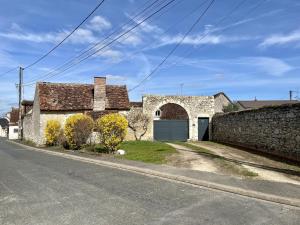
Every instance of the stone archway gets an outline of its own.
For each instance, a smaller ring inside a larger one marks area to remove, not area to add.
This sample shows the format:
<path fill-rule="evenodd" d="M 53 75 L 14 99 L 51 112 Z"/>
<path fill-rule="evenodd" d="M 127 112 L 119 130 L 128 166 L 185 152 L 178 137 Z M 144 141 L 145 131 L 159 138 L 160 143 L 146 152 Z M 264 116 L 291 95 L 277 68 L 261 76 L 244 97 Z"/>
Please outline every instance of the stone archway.
<path fill-rule="evenodd" d="M 163 106 L 172 103 L 181 106 L 186 112 L 188 116 L 188 126 L 189 130 L 188 135 L 189 135 L 188 139 L 193 140 L 198 140 L 198 117 L 206 117 L 210 120 L 214 113 L 214 96 L 171 96 L 149 95 L 144 95 L 143 98 L 143 113 L 149 116 L 152 121 L 159 120 L 161 119 L 156 116 L 156 111 L 160 110 Z M 145 139 L 150 139 L 150 140 L 154 139 L 154 122 L 149 123 L 148 131 L 145 136 Z"/>
<path fill-rule="evenodd" d="M 186 141 L 189 137 L 189 117 L 187 111 L 181 106 L 177 104 L 173 103 L 166 103 L 159 108 L 155 113 L 153 123 L 153 136 L 155 140 L 177 140 Z"/>
<path fill-rule="evenodd" d="M 181 106 L 177 104 L 173 103 L 168 103 L 160 107 L 160 119 L 167 120 L 188 120 L 189 118 L 187 111 Z"/>

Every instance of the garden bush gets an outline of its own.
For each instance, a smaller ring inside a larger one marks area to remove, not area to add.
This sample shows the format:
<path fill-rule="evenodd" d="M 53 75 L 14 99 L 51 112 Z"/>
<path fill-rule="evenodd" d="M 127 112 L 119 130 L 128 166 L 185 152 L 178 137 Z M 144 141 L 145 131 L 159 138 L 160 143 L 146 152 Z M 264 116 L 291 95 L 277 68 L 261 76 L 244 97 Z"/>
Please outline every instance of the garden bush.
<path fill-rule="evenodd" d="M 104 116 L 100 118 L 96 121 L 96 127 L 99 133 L 100 133 L 100 137 L 102 145 L 110 152 L 113 152 L 117 150 L 120 144 L 124 139 L 127 133 L 128 123 L 128 122 L 125 117 L 117 113 L 112 113 L 114 114 L 109 114 Z"/>
<path fill-rule="evenodd" d="M 66 138 L 68 144 L 71 149 L 77 149 L 81 148 L 84 144 L 86 144 L 87 140 L 91 134 L 93 130 L 94 124 L 92 118 L 86 115 L 80 114 L 76 114 L 71 116 L 66 120 L 66 122 L 64 132 L 64 134 Z"/>
<path fill-rule="evenodd" d="M 58 140 L 61 133 L 61 125 L 59 121 L 55 120 L 48 120 L 46 125 L 45 130 L 46 144 L 51 146 L 56 145 L 58 144 Z"/>

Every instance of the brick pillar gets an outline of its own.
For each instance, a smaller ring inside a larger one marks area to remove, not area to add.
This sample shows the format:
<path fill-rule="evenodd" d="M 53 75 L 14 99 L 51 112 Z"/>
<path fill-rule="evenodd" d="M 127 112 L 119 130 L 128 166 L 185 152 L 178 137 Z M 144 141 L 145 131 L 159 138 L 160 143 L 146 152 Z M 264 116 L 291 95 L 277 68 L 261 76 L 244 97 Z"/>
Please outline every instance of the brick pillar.
<path fill-rule="evenodd" d="M 98 111 L 105 110 L 105 106 L 106 92 L 106 77 L 94 77 L 94 105 L 93 109 L 94 111 Z"/>

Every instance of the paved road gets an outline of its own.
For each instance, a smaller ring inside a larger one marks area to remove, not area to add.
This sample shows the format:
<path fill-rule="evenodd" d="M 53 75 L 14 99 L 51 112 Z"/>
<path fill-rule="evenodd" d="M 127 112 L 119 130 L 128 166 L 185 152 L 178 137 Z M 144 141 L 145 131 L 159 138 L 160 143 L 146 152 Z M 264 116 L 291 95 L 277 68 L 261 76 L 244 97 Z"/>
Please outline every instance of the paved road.
<path fill-rule="evenodd" d="M 79 225 L 106 224 L 121 225 L 162 224 L 178 225 L 183 224 L 226 224 L 230 225 L 255 224 L 295 224 L 299 225 L 300 217 L 300 210 L 295 208 L 252 199 L 231 194 L 213 191 L 178 183 L 145 176 L 133 173 L 53 156 L 43 153 L 27 150 L 4 141 L 0 139 L 0 225 L 17 224 L 23 225 L 30 224 L 66 224 Z"/>

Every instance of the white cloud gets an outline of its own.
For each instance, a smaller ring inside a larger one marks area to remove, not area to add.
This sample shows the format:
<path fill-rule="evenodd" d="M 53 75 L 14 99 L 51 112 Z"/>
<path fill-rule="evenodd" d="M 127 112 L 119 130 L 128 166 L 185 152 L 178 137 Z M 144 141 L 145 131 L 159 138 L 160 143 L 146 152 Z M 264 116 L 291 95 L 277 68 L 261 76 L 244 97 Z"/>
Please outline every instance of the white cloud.
<path fill-rule="evenodd" d="M 105 58 L 115 63 L 120 61 L 123 55 L 122 52 L 115 50 L 111 49 L 107 49 L 103 51 L 101 51 L 96 55 L 101 57 L 104 58 Z"/>
<path fill-rule="evenodd" d="M 281 76 L 287 72 L 288 72 L 293 69 L 293 67 L 287 63 L 282 60 L 277 58 L 265 57 L 248 57 L 240 60 L 240 61 L 242 64 L 246 64 L 250 66 L 253 65 L 254 68 L 258 68 L 259 69 L 263 72 L 267 73 L 269 75 L 277 76 Z"/>
<path fill-rule="evenodd" d="M 296 30 L 288 34 L 278 34 L 272 35 L 266 38 L 265 39 L 259 46 L 264 47 L 266 47 L 274 45 L 283 45 L 295 42 L 300 42 L 300 30 Z"/>
<path fill-rule="evenodd" d="M 250 36 L 234 36 L 214 35 L 210 34 L 206 35 L 201 33 L 201 34 L 187 36 L 183 41 L 182 44 L 195 45 L 211 44 L 213 45 L 231 42 L 245 41 L 250 40 L 252 40 L 256 37 Z M 161 37 L 161 43 L 159 46 L 174 44 L 175 44 L 181 41 L 183 37 L 184 36 L 180 34 L 172 37 L 170 36 L 165 36 Z"/>
<path fill-rule="evenodd" d="M 101 16 L 96 16 L 92 18 L 90 22 L 87 26 L 89 28 L 95 31 L 102 31 L 102 30 L 111 28 L 112 25 L 111 24 L 108 20 Z"/>
<path fill-rule="evenodd" d="M 125 37 L 120 39 L 122 40 L 118 41 L 123 44 L 128 45 L 136 46 L 142 43 L 142 38 L 140 34 L 136 32 L 130 32 L 130 33 L 124 36 Z"/>
<path fill-rule="evenodd" d="M 0 33 L 0 37 L 22 41 L 27 41 L 39 43 L 49 42 L 50 43 L 56 43 L 62 40 L 65 36 L 71 32 L 67 30 L 64 31 L 58 32 L 41 33 L 25 32 L 14 32 L 16 31 L 8 32 L 2 32 Z M 96 37 L 91 30 L 86 29 L 82 28 L 79 28 L 68 40 L 70 42 L 75 44 L 80 43 L 92 43 L 96 41 L 97 39 Z"/>
<path fill-rule="evenodd" d="M 118 75 L 106 74 L 108 75 L 105 75 L 106 78 L 111 81 L 126 81 L 126 77 Z"/>

